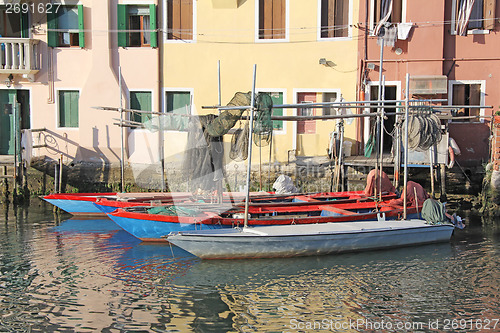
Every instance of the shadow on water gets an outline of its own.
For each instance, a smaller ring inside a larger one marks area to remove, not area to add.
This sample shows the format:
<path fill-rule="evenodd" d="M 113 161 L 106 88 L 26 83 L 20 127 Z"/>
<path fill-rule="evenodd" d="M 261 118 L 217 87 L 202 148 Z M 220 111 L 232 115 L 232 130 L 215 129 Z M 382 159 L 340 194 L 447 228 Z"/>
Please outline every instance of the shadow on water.
<path fill-rule="evenodd" d="M 177 247 L 158 243 L 142 243 L 109 220 L 62 219 L 53 215 L 51 206 L 36 202 L 29 207 L 7 212 L 0 226 L 0 331 L 42 331 L 115 332 L 119 331 L 242 332 L 327 330 L 332 331 L 402 331 L 395 328 L 398 323 L 415 326 L 405 331 L 427 331 L 436 323 L 440 331 L 445 330 L 445 320 L 478 320 L 500 318 L 499 223 L 470 217 L 469 228 L 455 233 L 450 243 L 437 244 L 388 250 L 304 258 L 219 261 L 202 261 Z M 453 331 L 471 332 L 476 328 L 459 327 Z M 358 326 L 346 328 L 342 325 L 353 321 Z M 393 327 L 379 327 L 383 323 L 390 323 Z"/>

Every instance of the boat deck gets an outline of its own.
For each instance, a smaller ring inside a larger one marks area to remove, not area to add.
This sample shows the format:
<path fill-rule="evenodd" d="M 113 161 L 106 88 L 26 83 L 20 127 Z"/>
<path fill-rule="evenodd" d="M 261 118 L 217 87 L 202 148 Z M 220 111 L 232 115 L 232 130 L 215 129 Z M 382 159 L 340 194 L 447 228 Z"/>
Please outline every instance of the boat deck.
<path fill-rule="evenodd" d="M 321 235 L 328 234 L 351 233 L 373 232 L 402 229 L 431 227 L 431 225 L 425 223 L 425 221 L 417 219 L 412 219 L 401 221 L 378 221 L 356 222 L 332 223 L 311 224 L 307 225 L 300 224 L 296 225 L 276 226 L 261 226 L 254 228 L 241 228 L 221 229 L 197 231 L 188 231 L 178 232 L 184 236 L 207 237 L 211 237 L 215 236 L 220 237 L 257 237 L 267 236 L 271 237 L 278 236 L 294 236 Z"/>

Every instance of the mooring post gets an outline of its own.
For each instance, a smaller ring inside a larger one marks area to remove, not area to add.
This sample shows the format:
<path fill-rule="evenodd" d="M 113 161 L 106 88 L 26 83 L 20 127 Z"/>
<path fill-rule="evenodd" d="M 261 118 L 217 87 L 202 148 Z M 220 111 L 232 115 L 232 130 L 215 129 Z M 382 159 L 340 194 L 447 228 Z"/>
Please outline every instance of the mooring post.
<path fill-rule="evenodd" d="M 440 164 L 440 172 L 441 186 L 440 201 L 442 201 L 442 202 L 447 200 L 446 189 L 446 168 L 445 164 Z"/>
<path fill-rule="evenodd" d="M 7 203 L 9 200 L 9 191 L 7 171 L 7 166 L 3 166 L 3 182 L 2 191 L 1 195 L 2 195 L 1 201 Z"/>

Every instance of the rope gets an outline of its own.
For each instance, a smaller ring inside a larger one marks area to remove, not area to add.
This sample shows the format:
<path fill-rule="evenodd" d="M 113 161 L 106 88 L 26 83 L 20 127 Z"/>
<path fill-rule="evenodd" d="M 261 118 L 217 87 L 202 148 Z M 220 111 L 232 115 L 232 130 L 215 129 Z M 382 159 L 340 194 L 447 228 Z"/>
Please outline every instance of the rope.
<path fill-rule="evenodd" d="M 408 147 L 410 150 L 421 151 L 425 151 L 442 140 L 442 136 L 439 118 L 434 114 L 419 114 L 409 117 L 408 122 Z"/>

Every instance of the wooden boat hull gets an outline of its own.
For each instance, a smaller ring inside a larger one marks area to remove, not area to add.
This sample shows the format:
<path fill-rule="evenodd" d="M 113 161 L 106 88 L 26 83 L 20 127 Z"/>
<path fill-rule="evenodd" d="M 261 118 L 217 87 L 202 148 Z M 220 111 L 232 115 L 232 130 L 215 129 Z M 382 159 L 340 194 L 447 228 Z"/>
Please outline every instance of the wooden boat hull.
<path fill-rule="evenodd" d="M 379 212 L 374 210 L 375 205 L 383 212 L 387 219 L 395 219 L 401 216 L 403 212 L 403 208 L 385 207 L 378 203 L 363 202 L 359 203 L 321 204 L 297 205 L 291 204 L 287 205 L 253 206 L 248 209 L 252 215 L 260 215 L 261 217 L 248 219 L 248 225 L 257 227 L 279 225 L 291 225 L 298 224 L 313 225 L 321 223 L 364 221 L 377 221 Z M 108 214 L 109 218 L 130 234 L 144 241 L 166 241 L 163 237 L 171 232 L 186 230 L 229 228 L 243 226 L 244 220 L 241 214 L 235 214 L 227 208 L 222 208 L 209 214 L 209 208 L 207 204 L 204 216 L 185 217 L 151 214 L 147 213 L 147 207 L 120 209 Z M 418 214 L 414 206 L 408 209 L 408 218 L 417 218 Z M 308 213 L 313 216 L 300 216 Z M 351 210 L 344 209 L 352 206 Z M 241 209 L 235 211 L 240 213 Z M 240 215 L 238 218 L 233 215 Z M 284 216 L 279 214 L 289 214 Z"/>
<path fill-rule="evenodd" d="M 205 231 L 184 231 L 172 233 L 166 237 L 169 242 L 203 259 L 231 259 L 254 258 L 287 257 L 321 255 L 336 253 L 372 250 L 449 241 L 454 229 L 453 225 L 448 224 L 438 225 L 428 225 L 422 220 L 413 220 L 400 221 L 348 222 L 307 225 L 272 226 L 264 227 L 239 229 L 235 228 Z"/>
<path fill-rule="evenodd" d="M 135 237 L 145 242 L 163 242 L 167 241 L 161 237 L 169 233 L 184 230 L 195 230 L 218 229 L 222 228 L 222 226 L 218 224 L 212 224 L 209 218 L 205 220 L 202 218 L 198 218 L 171 216 L 156 216 L 161 219 L 154 220 L 152 216 L 147 220 L 139 219 L 133 214 L 125 212 L 120 209 L 108 215 L 110 219 L 123 229 Z"/>
<path fill-rule="evenodd" d="M 272 206 L 293 204 L 298 206 L 312 203 L 327 204 L 332 201 L 355 202 L 363 199 L 368 200 L 363 191 L 346 191 L 344 192 L 331 192 L 304 194 L 275 194 L 271 192 L 254 192 L 250 193 L 250 201 L 253 206 L 264 206 L 268 205 Z M 93 204 L 104 213 L 110 213 L 117 209 L 122 208 L 148 206 L 166 205 L 175 203 L 180 204 L 187 203 L 191 199 L 197 200 L 193 195 L 185 196 L 181 196 L 167 193 L 162 196 L 155 196 L 151 198 L 146 197 L 140 198 L 129 198 L 126 200 L 118 200 L 115 198 L 100 198 Z M 244 206 L 245 196 L 243 193 L 226 192 L 223 195 L 223 203 L 230 203 L 236 206 Z M 387 199 L 395 198 L 396 194 L 385 194 L 382 198 Z"/>

